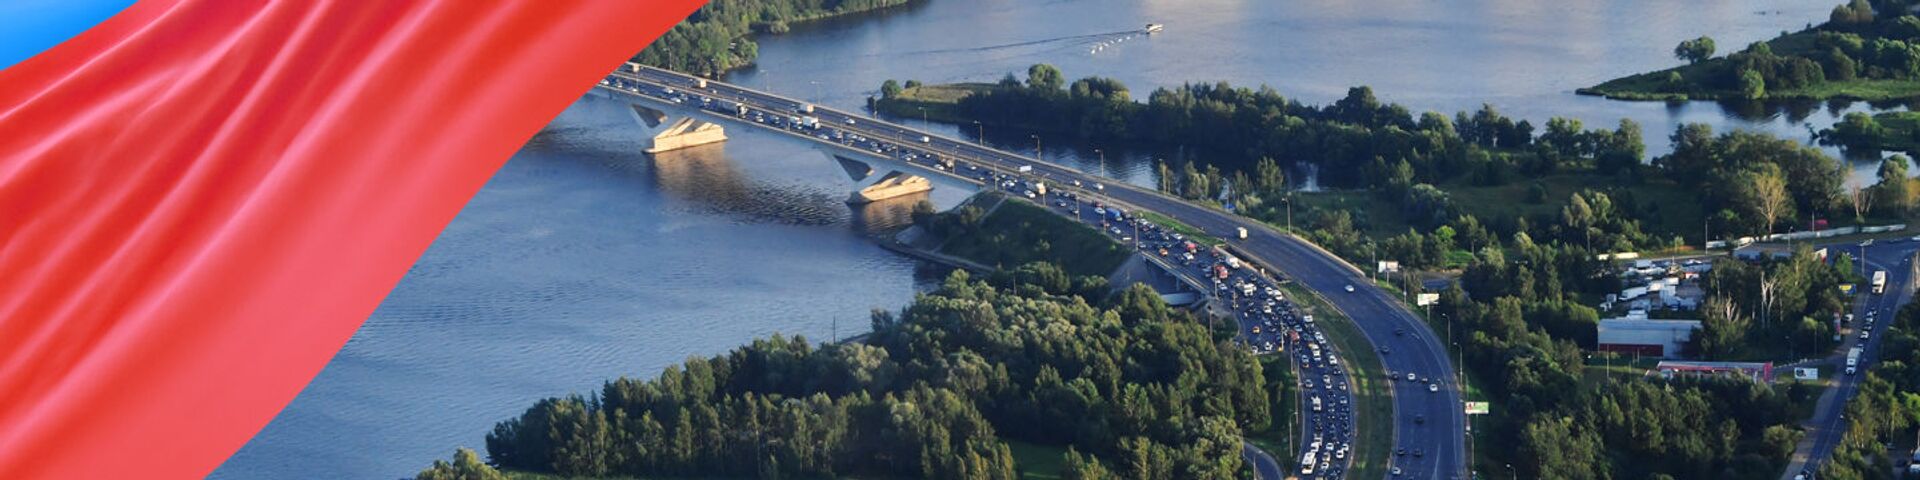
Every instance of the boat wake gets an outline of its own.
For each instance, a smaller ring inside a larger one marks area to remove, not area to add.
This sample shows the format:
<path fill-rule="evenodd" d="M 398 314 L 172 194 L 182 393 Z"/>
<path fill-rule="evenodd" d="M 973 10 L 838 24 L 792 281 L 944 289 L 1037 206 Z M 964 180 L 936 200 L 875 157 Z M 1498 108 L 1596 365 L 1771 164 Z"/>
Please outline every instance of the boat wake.
<path fill-rule="evenodd" d="M 1098 48 L 1117 43 L 1131 37 L 1144 36 L 1144 32 L 1138 29 L 1112 32 L 1066 36 L 986 46 L 927 50 L 904 53 L 909 55 L 989 52 L 1026 47 L 1049 46 L 1064 48 L 1078 46 L 1088 46 Z"/>

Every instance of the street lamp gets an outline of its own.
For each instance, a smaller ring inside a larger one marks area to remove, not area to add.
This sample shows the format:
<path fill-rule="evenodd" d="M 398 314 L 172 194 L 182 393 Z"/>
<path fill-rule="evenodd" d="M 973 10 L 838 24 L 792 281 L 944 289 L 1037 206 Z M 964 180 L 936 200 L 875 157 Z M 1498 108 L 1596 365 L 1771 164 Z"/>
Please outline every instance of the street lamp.
<path fill-rule="evenodd" d="M 985 146 L 984 133 L 984 128 L 983 124 L 979 121 L 976 120 L 971 122 L 978 130 L 978 143 Z"/>
<path fill-rule="evenodd" d="M 1095 148 L 1094 152 L 1098 155 L 1100 168 L 1100 172 L 1103 176 L 1108 173 L 1106 167 L 1104 159 L 1104 153 L 1102 149 Z"/>
<path fill-rule="evenodd" d="M 1518 479 L 1517 472 L 1511 464 L 1505 464 L 1505 468 L 1510 472 L 1510 478 Z"/>
<path fill-rule="evenodd" d="M 1036 134 L 1029 135 L 1035 142 L 1036 147 L 1035 160 L 1043 160 L 1043 152 L 1042 147 L 1041 140 L 1040 136 Z"/>

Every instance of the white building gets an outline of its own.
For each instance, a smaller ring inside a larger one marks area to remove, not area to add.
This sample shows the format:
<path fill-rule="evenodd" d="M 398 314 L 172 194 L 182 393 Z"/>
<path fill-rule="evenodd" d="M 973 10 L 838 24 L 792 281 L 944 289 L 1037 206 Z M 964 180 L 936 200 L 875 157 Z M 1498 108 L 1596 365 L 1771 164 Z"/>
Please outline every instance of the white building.
<path fill-rule="evenodd" d="M 1690 340 L 1693 332 L 1701 327 L 1698 320 L 1674 320 L 1648 319 L 1644 311 L 1634 311 L 1623 317 L 1600 320 L 1597 329 L 1597 351 L 1616 352 L 1663 358 L 1679 358 L 1684 344 Z"/>

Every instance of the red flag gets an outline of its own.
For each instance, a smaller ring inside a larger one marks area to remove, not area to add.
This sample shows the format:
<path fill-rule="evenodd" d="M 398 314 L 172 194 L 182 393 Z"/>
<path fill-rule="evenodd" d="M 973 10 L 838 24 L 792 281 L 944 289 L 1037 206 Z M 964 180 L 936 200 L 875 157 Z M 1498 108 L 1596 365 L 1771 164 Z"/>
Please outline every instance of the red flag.
<path fill-rule="evenodd" d="M 534 133 L 613 68 L 703 3 L 697 0 L 542 2 L 427 0 L 396 2 L 265 2 L 183 0 L 141 2 L 85 33 L 0 72 L 0 478 L 174 478 L 205 476 L 268 422 L 322 368 L 483 182 Z"/>

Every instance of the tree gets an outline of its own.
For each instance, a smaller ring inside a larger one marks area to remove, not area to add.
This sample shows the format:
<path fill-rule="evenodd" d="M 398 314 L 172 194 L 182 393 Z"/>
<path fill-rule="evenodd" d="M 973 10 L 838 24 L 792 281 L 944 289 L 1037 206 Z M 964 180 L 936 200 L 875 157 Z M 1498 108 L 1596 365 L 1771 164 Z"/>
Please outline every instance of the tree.
<path fill-rule="evenodd" d="M 1878 181 L 1872 188 L 1880 195 L 1879 205 L 1897 215 L 1903 215 L 1911 206 L 1913 193 L 1908 173 L 1909 158 L 1903 155 L 1895 154 L 1883 160 L 1877 172 Z"/>
<path fill-rule="evenodd" d="M 882 99 L 892 99 L 896 98 L 901 94 L 903 90 L 901 86 L 896 80 L 890 79 L 884 81 L 881 87 Z"/>
<path fill-rule="evenodd" d="M 457 448 L 451 463 L 443 460 L 435 460 L 432 466 L 416 475 L 416 480 L 507 480 L 506 476 L 480 460 L 476 452 L 467 448 Z"/>
<path fill-rule="evenodd" d="M 1079 453 L 1075 448 L 1070 446 L 1065 455 L 1064 467 L 1060 477 L 1064 480 L 1101 480 L 1113 478 L 1113 474 L 1095 457 Z"/>
<path fill-rule="evenodd" d="M 1863 188 L 1858 185 L 1851 185 L 1849 189 L 1848 199 L 1856 221 L 1864 220 L 1865 214 L 1871 210 L 1873 202 L 1873 198 L 1877 195 L 1877 189 Z"/>
<path fill-rule="evenodd" d="M 1033 64 L 1028 71 L 1027 87 L 1048 92 L 1058 91 L 1065 85 L 1064 74 L 1056 67 L 1049 64 Z"/>
<path fill-rule="evenodd" d="M 1779 219 L 1787 214 L 1791 208 L 1791 198 L 1788 194 L 1785 180 L 1778 166 L 1771 164 L 1762 164 L 1744 173 L 1742 177 L 1744 181 L 1742 185 L 1749 208 L 1763 220 L 1766 232 L 1772 232 Z"/>
<path fill-rule="evenodd" d="M 1286 185 L 1285 173 L 1279 165 L 1271 157 L 1262 157 L 1256 166 L 1257 175 L 1255 180 L 1258 190 L 1265 194 L 1272 195 L 1283 193 Z"/>
<path fill-rule="evenodd" d="M 1766 83 L 1764 78 L 1758 71 L 1751 69 L 1742 69 L 1739 74 L 1738 79 L 1738 88 L 1744 98 L 1751 99 L 1758 99 L 1765 96 L 1766 88 Z"/>
<path fill-rule="evenodd" d="M 1717 297 L 1706 301 L 1705 314 L 1700 331 L 1696 332 L 1696 340 L 1700 356 L 1710 359 L 1729 358 L 1737 355 L 1742 351 L 1744 344 L 1744 337 L 1751 326 L 1751 318 L 1742 312 L 1737 304 L 1728 298 Z"/>
<path fill-rule="evenodd" d="M 1156 162 L 1156 185 L 1161 192 L 1170 193 L 1174 193 L 1178 191 L 1179 181 L 1169 166 L 1163 160 Z"/>
<path fill-rule="evenodd" d="M 1674 49 L 1673 53 L 1676 58 L 1691 63 L 1698 63 L 1711 58 L 1715 50 L 1714 40 L 1706 36 L 1680 42 Z"/>

